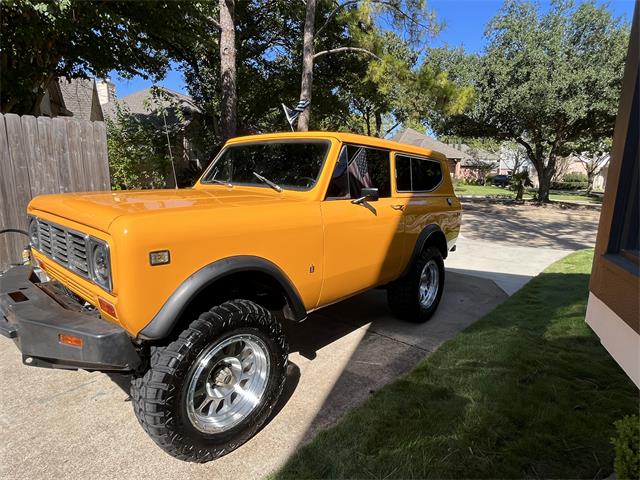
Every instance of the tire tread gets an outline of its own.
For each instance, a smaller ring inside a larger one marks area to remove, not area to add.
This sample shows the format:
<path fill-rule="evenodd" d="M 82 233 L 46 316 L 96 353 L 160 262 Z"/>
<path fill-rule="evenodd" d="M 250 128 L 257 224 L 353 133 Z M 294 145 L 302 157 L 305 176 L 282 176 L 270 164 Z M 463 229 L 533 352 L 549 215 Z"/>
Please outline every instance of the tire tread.
<path fill-rule="evenodd" d="M 173 341 L 164 347 L 153 347 L 151 354 L 151 367 L 142 375 L 133 378 L 131 384 L 131 398 L 136 416 L 143 429 L 161 448 L 174 457 L 182 460 L 199 463 L 207 462 L 227 453 L 246 441 L 259 429 L 269 416 L 284 386 L 288 348 L 281 325 L 268 310 L 247 300 L 238 299 L 228 301 L 201 314 Z M 171 412 L 178 393 L 176 386 L 178 369 L 190 352 L 192 347 L 210 336 L 215 326 L 224 328 L 236 325 L 241 326 L 248 315 L 256 318 L 261 326 L 267 328 L 271 337 L 280 347 L 282 358 L 278 359 L 283 363 L 283 373 L 278 380 L 273 401 L 268 405 L 256 423 L 241 434 L 242 438 L 227 448 L 214 449 L 196 448 L 187 438 L 177 431 L 175 421 Z"/>

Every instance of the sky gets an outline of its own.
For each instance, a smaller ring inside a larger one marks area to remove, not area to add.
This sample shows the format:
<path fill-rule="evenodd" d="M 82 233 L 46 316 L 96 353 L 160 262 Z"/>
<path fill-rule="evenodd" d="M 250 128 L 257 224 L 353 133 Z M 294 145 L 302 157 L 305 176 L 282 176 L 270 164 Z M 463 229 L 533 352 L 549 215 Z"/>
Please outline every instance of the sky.
<path fill-rule="evenodd" d="M 428 0 L 428 6 L 434 10 L 438 20 L 445 23 L 445 29 L 432 41 L 431 46 L 438 47 L 446 45 L 453 47 L 462 45 L 468 52 L 480 52 L 484 45 L 483 35 L 485 26 L 492 17 L 497 14 L 502 4 L 502 0 Z M 116 71 L 111 73 L 110 78 L 116 85 L 117 97 L 123 97 L 134 92 L 151 86 L 152 82 L 139 77 L 129 80 L 118 78 Z M 625 18 L 630 22 L 633 14 L 634 0 L 595 0 L 599 4 L 606 4 L 614 15 Z M 157 83 L 165 87 L 182 93 L 186 93 L 183 77 L 174 64 L 165 79 Z M 541 4 L 543 9 L 548 9 L 550 5 L 550 0 L 542 0 Z"/>

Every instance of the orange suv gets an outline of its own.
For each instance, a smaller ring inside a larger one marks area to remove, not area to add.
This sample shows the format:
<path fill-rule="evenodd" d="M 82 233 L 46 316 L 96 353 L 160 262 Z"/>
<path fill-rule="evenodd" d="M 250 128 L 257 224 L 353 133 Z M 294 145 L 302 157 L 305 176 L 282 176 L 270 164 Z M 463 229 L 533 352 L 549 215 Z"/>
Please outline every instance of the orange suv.
<path fill-rule="evenodd" d="M 202 462 L 221 456 L 248 440 L 265 422 L 283 388 L 288 351 L 282 321 L 302 322 L 310 312 L 375 287 L 386 286 L 390 311 L 404 319 L 418 323 L 431 318 L 439 303 L 444 288 L 444 259 L 453 248 L 460 228 L 461 208 L 453 190 L 445 157 L 440 153 L 380 139 L 342 133 L 311 132 L 260 135 L 230 139 L 193 188 L 181 190 L 120 191 L 36 196 L 28 206 L 30 244 L 36 269 L 26 266 L 13 268 L 0 276 L 0 333 L 14 340 L 21 352 L 24 364 L 42 367 L 122 372 L 131 375 L 131 392 L 135 413 L 142 426 L 162 449 L 182 460 Z"/>

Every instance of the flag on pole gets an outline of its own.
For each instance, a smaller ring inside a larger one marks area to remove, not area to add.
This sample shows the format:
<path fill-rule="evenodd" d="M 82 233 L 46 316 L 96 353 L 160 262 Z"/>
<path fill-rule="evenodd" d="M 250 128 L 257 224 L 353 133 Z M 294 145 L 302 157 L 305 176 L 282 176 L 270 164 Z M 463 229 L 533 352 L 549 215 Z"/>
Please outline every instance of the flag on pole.
<path fill-rule="evenodd" d="M 292 109 L 288 108 L 285 104 L 282 104 L 283 109 L 288 122 L 292 130 L 294 129 L 294 123 L 298 118 L 301 113 L 310 105 L 310 100 L 304 99 L 299 101 L 297 105 Z"/>

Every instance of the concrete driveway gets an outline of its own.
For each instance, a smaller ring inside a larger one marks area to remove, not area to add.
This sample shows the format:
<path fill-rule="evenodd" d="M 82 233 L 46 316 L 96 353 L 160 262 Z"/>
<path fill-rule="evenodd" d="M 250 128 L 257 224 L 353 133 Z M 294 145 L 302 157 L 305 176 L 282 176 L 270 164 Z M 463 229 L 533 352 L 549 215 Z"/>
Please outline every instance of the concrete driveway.
<path fill-rule="evenodd" d="M 125 378 L 97 373 L 54 371 L 23 366 L 12 342 L 0 338 L 0 430 L 2 434 L 0 449 L 0 478 L 43 478 L 55 477 L 88 478 L 182 478 L 249 479 L 262 477 L 282 465 L 297 448 L 320 430 L 333 424 L 349 409 L 366 399 L 370 394 L 404 373 L 458 332 L 486 314 L 551 262 L 583 244 L 577 237 L 562 245 L 531 245 L 535 236 L 527 231 L 524 218 L 518 232 L 525 240 L 516 243 L 488 237 L 500 234 L 496 230 L 483 228 L 486 222 L 513 224 L 513 216 L 505 212 L 487 210 L 464 204 L 468 211 L 459 248 L 446 262 L 448 271 L 444 296 L 438 313 L 427 324 L 415 325 L 396 320 L 388 313 L 384 291 L 373 290 L 313 314 L 305 323 L 287 326 L 292 353 L 285 393 L 271 420 L 250 442 L 220 460 L 204 465 L 183 463 L 163 454 L 138 426 L 127 398 Z M 577 231 L 591 227 L 587 220 Z"/>

